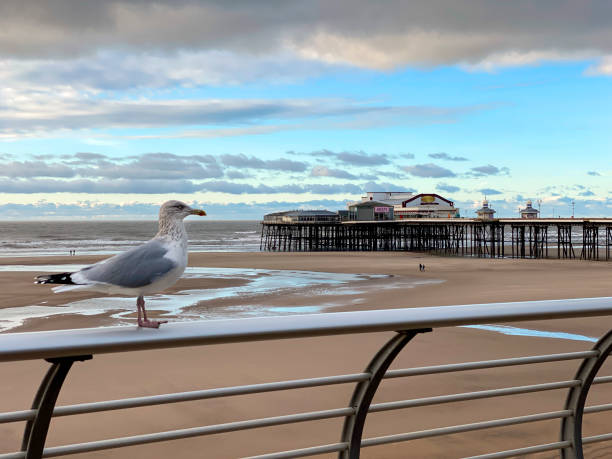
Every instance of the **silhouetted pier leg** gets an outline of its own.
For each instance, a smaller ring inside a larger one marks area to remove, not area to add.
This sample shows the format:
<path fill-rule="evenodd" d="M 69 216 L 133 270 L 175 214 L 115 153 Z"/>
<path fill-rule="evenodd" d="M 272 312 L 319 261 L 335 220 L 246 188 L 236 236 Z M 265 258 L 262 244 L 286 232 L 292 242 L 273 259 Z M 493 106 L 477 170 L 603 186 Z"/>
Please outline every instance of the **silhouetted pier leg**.
<path fill-rule="evenodd" d="M 612 226 L 585 221 L 576 223 L 557 223 L 530 221 L 504 223 L 500 221 L 451 221 L 440 219 L 440 221 L 390 221 L 335 223 L 324 222 L 288 223 L 263 223 L 260 239 L 260 250 L 273 251 L 397 251 L 424 251 L 433 253 L 455 255 L 467 255 L 479 257 L 505 257 L 505 230 L 509 227 L 511 235 L 511 245 L 510 256 L 514 258 L 547 258 L 549 254 L 548 227 L 557 227 L 557 258 L 575 258 L 574 244 L 577 238 L 572 239 L 572 228 L 579 225 L 583 233 L 580 259 L 599 260 L 600 238 L 605 249 L 605 260 L 612 259 Z"/>
<path fill-rule="evenodd" d="M 599 230 L 598 226 L 594 225 L 583 225 L 583 244 L 581 254 L 581 259 L 590 260 L 598 260 L 598 234 Z"/>

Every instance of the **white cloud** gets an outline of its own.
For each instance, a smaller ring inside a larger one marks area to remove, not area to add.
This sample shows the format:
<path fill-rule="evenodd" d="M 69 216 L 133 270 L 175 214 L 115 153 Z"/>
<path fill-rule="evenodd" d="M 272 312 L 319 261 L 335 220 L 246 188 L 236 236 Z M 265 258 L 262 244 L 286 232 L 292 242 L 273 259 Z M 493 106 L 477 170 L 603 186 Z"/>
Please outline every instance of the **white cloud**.
<path fill-rule="evenodd" d="M 474 177 L 480 177 L 492 175 L 509 175 L 510 171 L 508 167 L 499 167 L 489 164 L 488 165 L 475 167 L 471 168 L 467 175 Z"/>
<path fill-rule="evenodd" d="M 21 178 L 42 178 L 46 177 L 67 178 L 79 177 L 83 178 L 132 179 L 159 179 L 163 180 L 182 179 L 194 179 L 217 178 L 222 176 L 224 172 L 214 156 L 206 155 L 176 155 L 169 153 L 148 153 L 137 156 L 125 158 L 111 158 L 100 154 L 86 153 L 77 153 L 73 155 L 63 155 L 59 158 L 38 156 L 36 161 L 8 161 L 0 164 L 0 177 Z"/>
<path fill-rule="evenodd" d="M 452 161 L 468 161 L 468 159 L 464 157 L 458 156 L 452 156 L 444 152 L 440 152 L 438 153 L 428 154 L 429 157 L 436 159 L 440 159 Z"/>
<path fill-rule="evenodd" d="M 504 194 L 500 191 L 492 188 L 483 188 L 478 190 L 476 190 L 486 196 Z"/>
<path fill-rule="evenodd" d="M 123 194 L 155 194 L 178 193 L 191 193 L 201 190 L 202 186 L 187 180 L 120 179 L 108 180 L 96 180 L 86 179 L 66 180 L 37 178 L 25 180 L 4 179 L 0 178 L 0 193 L 17 194 L 56 193 L 77 193 L 100 194 L 116 193 Z"/>
<path fill-rule="evenodd" d="M 308 193 L 318 195 L 357 194 L 362 191 L 362 187 L 351 183 L 337 184 L 330 185 L 326 184 L 294 184 L 276 185 L 258 184 L 256 185 L 219 180 L 221 181 L 209 181 L 201 184 L 202 190 L 232 194 L 266 194 L 270 195 L 286 193 L 295 194 L 304 194 Z"/>
<path fill-rule="evenodd" d="M 588 68 L 585 72 L 586 75 L 593 76 L 612 76 L 612 55 L 604 56 L 597 62 Z"/>
<path fill-rule="evenodd" d="M 354 152 L 348 152 L 344 152 L 334 153 L 333 155 L 341 162 L 347 164 L 358 166 L 376 166 L 383 165 L 391 163 L 390 162 L 386 154 L 368 154 L 362 151 Z"/>
<path fill-rule="evenodd" d="M 460 191 L 460 187 L 443 183 L 439 183 L 436 185 L 436 189 L 440 191 L 446 192 L 453 193 Z"/>
<path fill-rule="evenodd" d="M 138 79 L 156 86 L 165 81 L 192 81 L 196 84 L 231 84 L 261 77 L 296 78 L 319 71 L 313 63 L 345 64 L 374 69 L 391 69 L 405 66 L 464 65 L 472 69 L 491 70 L 498 67 L 528 65 L 547 60 L 595 59 L 612 53 L 612 31 L 609 26 L 612 7 L 606 0 L 594 0 L 586 3 L 538 1 L 493 2 L 486 0 L 430 0 L 426 2 L 388 1 L 383 7 L 367 0 L 313 0 L 307 9 L 299 2 L 260 1 L 256 2 L 175 1 L 135 2 L 124 0 L 109 2 L 75 2 L 68 0 L 49 2 L 7 0 L 0 3 L 0 57 L 33 62 L 57 59 L 77 63 L 64 68 L 106 87 L 124 87 Z M 62 70 L 49 65 L 49 78 L 55 78 Z M 594 72 L 606 71 L 606 64 L 595 67 Z M 117 73 L 103 71 L 109 68 L 117 69 Z M 115 62 L 110 68 L 104 62 Z"/>
<path fill-rule="evenodd" d="M 334 128 L 355 129 L 368 127 L 372 119 L 376 119 L 378 124 L 451 122 L 462 116 L 475 112 L 494 108 L 489 105 L 455 107 L 391 106 L 383 103 L 373 104 L 364 104 L 357 100 L 343 99 L 188 99 L 127 98 L 115 99 L 104 98 L 91 91 L 79 91 L 74 88 L 61 86 L 44 87 L 8 86 L 0 87 L 0 139 L 13 140 L 29 136 L 39 136 L 70 132 L 106 129 L 139 129 L 158 130 L 162 128 L 181 128 L 180 132 L 158 132 L 126 136 L 132 138 L 215 137 L 237 135 L 260 134 L 289 129 L 327 129 Z"/>
<path fill-rule="evenodd" d="M 0 176 L 13 177 L 60 177 L 67 178 L 74 177 L 76 174 L 72 167 L 62 164 L 55 164 L 40 160 L 35 161 L 13 161 L 0 164 Z"/>
<path fill-rule="evenodd" d="M 69 203 L 39 201 L 29 204 L 0 204 L 0 213 L 6 219 L 20 220 L 27 219 L 64 219 L 68 218 L 99 219 L 139 219 L 156 220 L 161 202 L 142 201 L 126 202 L 115 204 L 92 201 L 80 201 Z M 343 201 L 333 200 L 308 200 L 286 201 L 272 200 L 260 202 L 236 203 L 231 204 L 202 201 L 190 203 L 207 211 L 208 216 L 214 219 L 232 219 L 241 220 L 245 219 L 260 220 L 264 214 L 296 208 L 305 209 L 327 209 L 333 211 L 346 208 L 346 203 Z"/>
<path fill-rule="evenodd" d="M 586 60 L 594 57 L 597 53 L 583 51 L 577 52 L 572 51 L 562 52 L 554 50 L 530 50 L 524 51 L 510 50 L 491 54 L 480 60 L 462 63 L 461 67 L 469 71 L 481 71 L 492 72 L 498 69 L 510 67 L 521 67 L 534 65 L 549 61 L 556 62 Z"/>
<path fill-rule="evenodd" d="M 419 164 L 412 166 L 407 166 L 403 168 L 405 171 L 414 176 L 431 178 L 452 177 L 457 176 L 454 172 L 450 170 L 436 165 L 432 163 L 428 163 L 424 164 Z"/>
<path fill-rule="evenodd" d="M 219 50 L 181 50 L 174 53 L 160 52 L 147 53 L 135 51 L 133 54 L 125 51 L 104 50 L 88 55 L 60 60 L 42 59 L 25 60 L 13 58 L 0 60 L 0 76 L 7 81 L 24 82 L 39 87 L 66 85 L 82 90 L 98 90 L 109 91 L 128 90 L 138 88 L 152 88 L 208 86 L 230 86 L 243 84 L 265 79 L 267 83 L 274 84 L 294 83 L 332 70 L 326 64 L 306 61 L 286 52 L 268 55 L 256 55 Z"/>
<path fill-rule="evenodd" d="M 328 177 L 348 179 L 356 179 L 356 176 L 344 170 L 338 169 L 329 168 L 325 166 L 317 165 L 312 168 L 311 172 L 311 176 L 316 177 Z"/>
<path fill-rule="evenodd" d="M 247 156 L 243 154 L 234 155 L 227 154 L 225 155 L 221 155 L 220 159 L 223 164 L 241 169 L 249 168 L 251 169 L 274 170 L 300 172 L 306 171 L 307 164 L 303 162 L 290 160 L 284 158 L 269 160 L 263 160 L 253 156 Z"/>

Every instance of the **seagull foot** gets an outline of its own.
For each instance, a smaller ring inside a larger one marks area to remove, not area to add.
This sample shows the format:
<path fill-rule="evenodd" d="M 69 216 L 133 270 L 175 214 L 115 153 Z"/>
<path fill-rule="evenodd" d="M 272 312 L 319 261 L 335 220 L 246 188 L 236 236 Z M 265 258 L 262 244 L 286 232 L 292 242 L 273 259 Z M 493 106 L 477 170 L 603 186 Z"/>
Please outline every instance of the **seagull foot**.
<path fill-rule="evenodd" d="M 139 320 L 138 322 L 138 326 L 140 327 L 149 328 L 159 328 L 161 324 L 167 323 L 167 321 L 144 320 Z"/>

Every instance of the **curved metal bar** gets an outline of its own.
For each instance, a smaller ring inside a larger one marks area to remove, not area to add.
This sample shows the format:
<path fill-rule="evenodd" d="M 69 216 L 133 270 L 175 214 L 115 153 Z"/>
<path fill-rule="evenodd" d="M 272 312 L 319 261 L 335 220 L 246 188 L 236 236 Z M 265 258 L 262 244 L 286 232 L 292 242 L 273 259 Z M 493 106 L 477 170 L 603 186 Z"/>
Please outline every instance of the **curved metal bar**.
<path fill-rule="evenodd" d="M 352 396 L 349 406 L 355 408 L 355 414 L 346 418 L 344 423 L 341 441 L 349 444 L 348 449 L 339 452 L 339 459 L 359 459 L 362 435 L 366 417 L 372 400 L 381 381 L 390 365 L 406 344 L 419 333 L 430 332 L 432 328 L 400 331 L 381 348 L 374 357 L 364 372 L 371 374 L 370 379 L 357 384 Z"/>
<path fill-rule="evenodd" d="M 585 405 L 589 390 L 597 373 L 612 350 L 612 329 L 596 343 L 593 349 L 598 351 L 600 355 L 583 360 L 578 370 L 574 379 L 582 381 L 581 385 L 570 388 L 566 400 L 565 409 L 573 411 L 573 416 L 562 419 L 561 426 L 561 441 L 570 441 L 572 445 L 561 450 L 561 457 L 564 459 L 583 459 L 582 436 L 582 421 Z"/>
<path fill-rule="evenodd" d="M 42 455 L 51 419 L 56 401 L 64 381 L 72 365 L 76 361 L 82 361 L 91 359 L 92 355 L 86 355 L 82 356 L 77 356 L 46 359 L 51 365 L 41 383 L 36 394 L 31 408 L 37 411 L 35 417 L 27 422 L 22 441 L 21 450 L 26 452 L 25 459 L 40 459 Z"/>

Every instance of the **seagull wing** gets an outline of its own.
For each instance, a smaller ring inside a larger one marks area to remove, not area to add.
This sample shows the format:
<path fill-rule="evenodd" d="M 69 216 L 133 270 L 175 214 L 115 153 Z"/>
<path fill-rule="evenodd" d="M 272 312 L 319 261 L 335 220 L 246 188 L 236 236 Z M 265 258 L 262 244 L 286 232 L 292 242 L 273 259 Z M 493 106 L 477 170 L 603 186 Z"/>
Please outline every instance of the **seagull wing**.
<path fill-rule="evenodd" d="M 103 261 L 90 266 L 72 274 L 72 280 L 77 284 L 108 284 L 128 288 L 139 288 L 153 283 L 160 278 L 167 274 L 178 266 L 174 261 L 165 256 L 169 250 L 168 246 L 155 238 L 149 242 Z"/>

